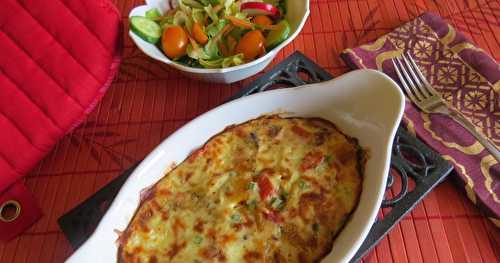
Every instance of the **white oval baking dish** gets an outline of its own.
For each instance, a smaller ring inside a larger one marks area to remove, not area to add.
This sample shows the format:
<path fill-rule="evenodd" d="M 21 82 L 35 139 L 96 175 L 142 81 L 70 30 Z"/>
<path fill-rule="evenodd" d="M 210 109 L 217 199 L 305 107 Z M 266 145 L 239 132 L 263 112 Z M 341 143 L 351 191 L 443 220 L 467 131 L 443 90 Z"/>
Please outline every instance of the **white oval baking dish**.
<path fill-rule="evenodd" d="M 124 230 L 131 219 L 139 204 L 141 191 L 158 181 L 170 167 L 172 163 L 180 163 L 195 149 L 202 145 L 212 136 L 220 132 L 229 125 L 241 123 L 265 114 L 283 112 L 288 116 L 321 117 L 329 120 L 336 124 L 338 128 L 347 134 L 358 139 L 362 147 L 368 149 L 370 156 L 366 164 L 362 191 L 359 204 L 348 223 L 335 240 L 331 253 L 321 262 L 347 262 L 360 247 L 375 219 L 385 191 L 385 186 L 390 163 L 392 143 L 404 109 L 404 96 L 395 82 L 385 75 L 374 70 L 358 70 L 346 74 L 330 81 L 295 88 L 272 90 L 245 97 L 226 103 L 203 114 L 188 123 L 165 139 L 138 167 L 128 179 L 91 237 L 69 258 L 67 262 L 116 262 L 118 230 Z"/>

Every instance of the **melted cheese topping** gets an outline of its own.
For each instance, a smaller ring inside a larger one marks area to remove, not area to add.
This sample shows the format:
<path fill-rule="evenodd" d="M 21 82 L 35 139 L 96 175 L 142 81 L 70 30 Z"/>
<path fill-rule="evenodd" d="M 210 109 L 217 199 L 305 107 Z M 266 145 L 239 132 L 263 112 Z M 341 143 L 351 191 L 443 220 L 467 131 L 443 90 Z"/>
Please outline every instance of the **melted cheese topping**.
<path fill-rule="evenodd" d="M 328 121 L 316 118 L 285 118 L 271 116 L 257 119 L 229 128 L 214 137 L 156 184 L 139 208 L 130 224 L 121 237 L 118 259 L 124 262 L 316 262 L 329 253 L 334 239 L 357 204 L 361 190 L 362 153 L 356 141 L 342 134 Z"/>

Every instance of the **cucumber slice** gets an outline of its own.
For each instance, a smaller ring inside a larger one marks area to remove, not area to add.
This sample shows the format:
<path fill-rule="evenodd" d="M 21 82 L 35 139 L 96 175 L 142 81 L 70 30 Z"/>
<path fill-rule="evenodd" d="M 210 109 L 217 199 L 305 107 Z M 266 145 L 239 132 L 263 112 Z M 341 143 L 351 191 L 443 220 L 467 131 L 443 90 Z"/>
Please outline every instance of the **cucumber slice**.
<path fill-rule="evenodd" d="M 153 44 L 157 43 L 161 37 L 162 32 L 160 26 L 155 22 L 147 18 L 139 16 L 134 16 L 130 18 L 130 26 L 131 30 L 141 38 L 146 41 Z"/>
<path fill-rule="evenodd" d="M 289 23 L 285 20 L 283 20 L 276 24 L 279 28 L 276 30 L 272 30 L 267 34 L 265 45 L 266 45 L 266 49 L 270 49 L 273 48 L 278 45 L 282 42 L 287 38 L 289 34 L 291 29 Z"/>
<path fill-rule="evenodd" d="M 160 11 L 159 13 L 158 9 L 154 8 L 152 9 L 151 9 L 147 11 L 146 10 L 145 17 L 150 19 L 154 19 L 161 16 Z"/>

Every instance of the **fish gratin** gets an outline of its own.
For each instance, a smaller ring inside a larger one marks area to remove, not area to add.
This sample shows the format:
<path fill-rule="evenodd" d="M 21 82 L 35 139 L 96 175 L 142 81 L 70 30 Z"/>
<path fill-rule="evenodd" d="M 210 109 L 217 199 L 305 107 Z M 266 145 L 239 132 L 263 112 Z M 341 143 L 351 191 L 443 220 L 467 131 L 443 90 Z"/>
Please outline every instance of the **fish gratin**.
<path fill-rule="evenodd" d="M 277 116 L 267 116 L 229 127 L 212 138 L 202 147 L 194 152 L 183 162 L 167 174 L 148 191 L 131 221 L 119 239 L 118 262 L 306 262 L 318 262 L 330 252 L 335 237 L 357 205 L 361 191 L 364 154 L 356 140 L 343 134 L 329 121 L 318 118 L 284 118 Z"/>

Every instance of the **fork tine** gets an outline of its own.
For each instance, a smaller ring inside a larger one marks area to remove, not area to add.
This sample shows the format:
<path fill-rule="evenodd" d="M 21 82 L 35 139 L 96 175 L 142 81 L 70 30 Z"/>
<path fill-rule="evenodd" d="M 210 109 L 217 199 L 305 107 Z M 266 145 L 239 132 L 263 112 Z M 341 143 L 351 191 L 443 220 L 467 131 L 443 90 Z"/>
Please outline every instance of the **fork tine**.
<path fill-rule="evenodd" d="M 410 54 L 408 52 L 408 57 L 410 62 L 416 70 L 416 72 L 422 82 L 423 82 L 426 89 L 430 95 L 434 94 L 438 94 L 437 91 L 435 91 L 427 80 L 418 66 Z"/>
<path fill-rule="evenodd" d="M 415 87 L 415 85 L 412 80 L 407 71 L 408 71 L 402 63 L 400 58 L 396 58 L 396 62 L 397 60 L 399 67 L 400 65 L 400 72 L 401 70 L 404 76 L 407 81 L 407 83 L 410 88 L 410 89 L 415 96 L 419 101 L 421 101 L 423 100 L 423 96 L 420 94 L 419 89 Z"/>
<path fill-rule="evenodd" d="M 420 79 L 416 76 L 415 71 L 420 71 L 419 68 L 413 66 L 416 66 L 415 62 L 410 64 L 409 60 L 406 56 L 405 54 L 402 54 L 403 61 L 404 61 L 406 65 L 416 84 L 416 87 L 420 93 L 423 97 L 424 98 L 432 96 L 430 92 L 425 88 Z M 407 53 L 408 57 L 412 58 L 411 57 L 409 53 Z M 420 75 L 422 75 L 421 72 L 420 73 Z"/>
<path fill-rule="evenodd" d="M 415 97 L 406 83 L 405 79 L 404 78 L 401 73 L 399 68 L 395 61 L 398 58 L 393 58 L 392 61 L 394 67 L 402 85 L 404 88 L 407 95 L 410 99 L 410 100 L 414 102 L 418 102 L 419 100 Z"/>

